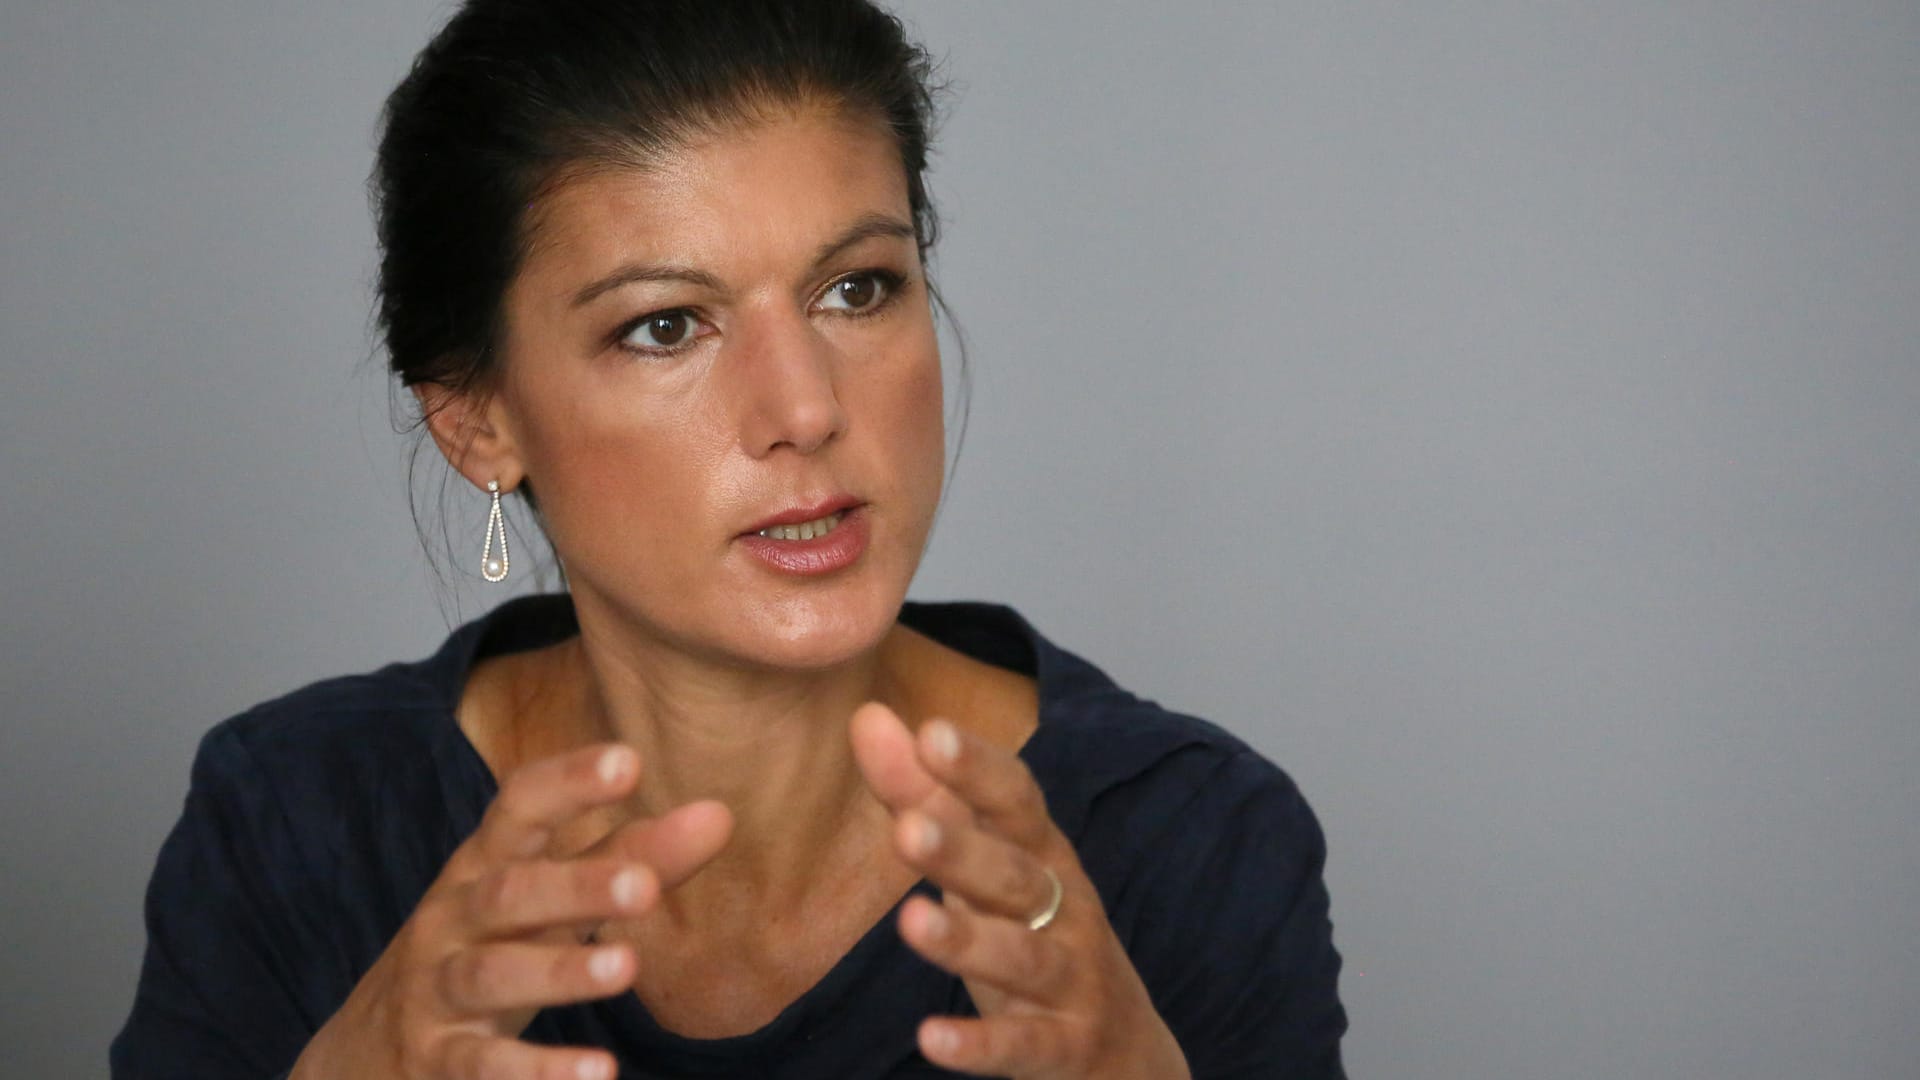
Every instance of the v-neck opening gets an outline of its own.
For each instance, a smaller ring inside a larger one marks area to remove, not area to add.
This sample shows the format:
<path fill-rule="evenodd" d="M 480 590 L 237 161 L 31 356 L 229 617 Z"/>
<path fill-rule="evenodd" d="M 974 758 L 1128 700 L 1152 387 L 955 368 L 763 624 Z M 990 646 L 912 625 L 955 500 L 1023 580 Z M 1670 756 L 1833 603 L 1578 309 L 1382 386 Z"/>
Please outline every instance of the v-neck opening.
<path fill-rule="evenodd" d="M 848 992 L 866 970 L 898 949 L 910 950 L 897 934 L 900 907 L 915 894 L 940 899 L 941 889 L 923 876 L 914 882 L 814 983 L 784 1005 L 772 1019 L 750 1032 L 716 1038 L 690 1037 L 662 1026 L 633 990 L 588 1004 L 625 1052 L 644 1052 L 663 1065 L 679 1068 L 741 1067 L 802 1032 L 829 1027 Z M 570 598 L 563 593 L 515 597 L 461 629 L 430 662 L 454 748 L 455 764 L 476 774 L 481 786 L 481 809 L 499 794 L 498 778 L 458 721 L 456 710 L 472 668 L 485 659 L 555 644 L 579 633 Z M 1047 755 L 1048 713 L 1051 669 L 1040 639 L 1019 615 L 999 605 L 971 602 L 932 603 L 907 601 L 898 621 L 978 661 L 1034 678 L 1039 688 L 1038 722 L 1017 753 L 1038 774 Z M 997 634 L 952 633 L 984 613 L 1001 616 L 1013 623 Z M 477 816 L 461 830 L 463 836 L 479 825 Z"/>

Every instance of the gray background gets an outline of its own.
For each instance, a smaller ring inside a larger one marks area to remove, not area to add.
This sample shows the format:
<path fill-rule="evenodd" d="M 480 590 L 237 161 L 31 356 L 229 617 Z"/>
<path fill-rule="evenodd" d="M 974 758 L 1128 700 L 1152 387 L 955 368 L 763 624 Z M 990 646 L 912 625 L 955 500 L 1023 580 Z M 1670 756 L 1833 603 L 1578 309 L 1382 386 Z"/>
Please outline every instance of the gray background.
<path fill-rule="evenodd" d="M 1002 599 L 1142 693 L 1238 729 L 1295 775 L 1323 817 L 1357 1077 L 1871 1077 L 1920 1076 L 1920 564 L 1920 195 L 1920 7 L 1901 3 L 1337 4 L 921 2 L 900 7 L 964 84 L 935 177 L 952 227 L 937 268 L 971 338 L 978 383 L 966 453 L 915 594 Z M 363 193 L 377 105 L 445 7 L 404 1 L 101 4 L 5 0 L 0 18 L 0 592 L 4 594 L 0 1070 L 16 1076 L 95 1075 L 129 1001 L 142 944 L 138 899 L 201 732 L 225 715 L 308 680 L 428 652 L 447 627 L 406 510 L 400 449 L 366 329 L 372 250 Z M 477 495 L 454 515 L 464 574 L 482 519 Z M 456 615 L 477 615 L 498 594 L 465 588 Z"/>

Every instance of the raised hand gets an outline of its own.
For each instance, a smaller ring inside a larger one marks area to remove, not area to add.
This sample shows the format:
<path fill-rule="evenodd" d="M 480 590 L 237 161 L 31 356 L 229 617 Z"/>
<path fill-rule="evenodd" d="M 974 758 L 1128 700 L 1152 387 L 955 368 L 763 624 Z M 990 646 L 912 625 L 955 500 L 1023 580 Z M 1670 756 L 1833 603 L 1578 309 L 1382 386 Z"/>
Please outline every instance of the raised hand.
<path fill-rule="evenodd" d="M 582 940 L 600 921 L 640 916 L 722 850 L 731 831 L 731 814 L 717 802 L 688 803 L 661 817 L 630 822 L 577 856 L 555 859 L 545 855 L 557 829 L 586 813 L 615 803 L 632 793 L 640 772 L 639 756 L 625 746 L 604 743 L 529 763 L 510 774 L 476 831 L 453 853 L 410 917 L 335 1015 L 317 1033 L 293 1070 L 292 1080 L 614 1080 L 617 1062 L 605 1050 L 533 1046 L 517 1038 L 540 1008 L 608 997 L 632 986 L 637 958 L 625 944 L 589 945 Z"/>
<path fill-rule="evenodd" d="M 1070 842 L 1049 817 L 1042 792 L 1019 757 L 939 719 L 924 723 L 916 738 L 890 709 L 872 702 L 855 711 L 849 728 L 855 754 L 868 785 L 894 815 L 896 853 L 943 890 L 942 902 L 916 895 L 901 908 L 899 929 L 907 943 L 930 962 L 964 979 L 980 1018 L 936 1017 L 923 1022 L 917 1037 L 924 1056 L 945 1068 L 1026 1080 L 1185 1078 L 1190 1074 L 1178 1044 L 1155 1010 Z"/>

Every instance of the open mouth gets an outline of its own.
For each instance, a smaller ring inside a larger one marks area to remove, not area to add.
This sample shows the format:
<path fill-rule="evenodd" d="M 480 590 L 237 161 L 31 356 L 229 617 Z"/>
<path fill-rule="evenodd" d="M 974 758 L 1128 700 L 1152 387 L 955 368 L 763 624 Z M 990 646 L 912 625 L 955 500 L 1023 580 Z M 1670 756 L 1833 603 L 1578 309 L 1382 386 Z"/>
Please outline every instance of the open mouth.
<path fill-rule="evenodd" d="M 781 572 L 807 576 L 825 575 L 854 565 L 861 560 L 871 541 L 872 525 L 864 504 L 854 504 L 807 521 L 767 526 L 741 535 L 737 540 L 748 555 Z"/>
<path fill-rule="evenodd" d="M 760 530 L 753 535 L 773 540 L 804 541 L 826 536 L 839 526 L 851 510 L 830 514 L 818 519 L 798 524 L 773 526 Z"/>

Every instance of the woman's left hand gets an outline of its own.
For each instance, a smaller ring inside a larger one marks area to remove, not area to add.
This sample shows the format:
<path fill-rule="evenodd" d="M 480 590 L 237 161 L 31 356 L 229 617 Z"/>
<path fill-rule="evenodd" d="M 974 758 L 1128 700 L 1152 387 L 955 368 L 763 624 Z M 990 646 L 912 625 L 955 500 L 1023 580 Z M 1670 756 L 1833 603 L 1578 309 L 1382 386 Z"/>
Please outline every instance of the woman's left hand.
<path fill-rule="evenodd" d="M 926 722 L 916 738 L 889 708 L 872 702 L 855 711 L 851 723 L 852 746 L 868 785 L 895 816 L 894 845 L 900 857 L 942 889 L 943 901 L 915 895 L 901 908 L 900 927 L 904 940 L 930 962 L 964 979 L 981 1018 L 933 1017 L 922 1023 L 917 1037 L 924 1056 L 945 1068 L 1026 1080 L 1126 1079 L 1179 1080 L 1190 1075 L 1180 1047 L 1152 1004 L 1072 846 L 1048 814 L 1042 793 L 1022 759 L 939 719 Z M 1029 927 L 1052 907 L 1054 914 L 1038 930 Z M 1055 878 L 1061 894 L 1054 907 Z"/>

